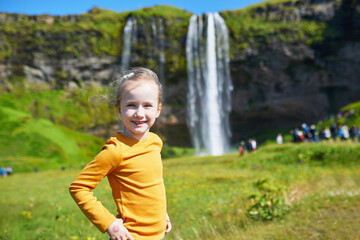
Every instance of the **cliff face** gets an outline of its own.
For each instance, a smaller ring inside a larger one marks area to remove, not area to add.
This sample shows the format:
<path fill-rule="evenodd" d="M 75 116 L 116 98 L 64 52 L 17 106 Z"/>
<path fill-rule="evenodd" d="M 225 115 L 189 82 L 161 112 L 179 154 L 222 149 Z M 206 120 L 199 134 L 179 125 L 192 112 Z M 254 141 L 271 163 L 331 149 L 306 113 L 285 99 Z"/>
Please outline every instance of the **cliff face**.
<path fill-rule="evenodd" d="M 85 82 L 92 81 L 103 83 L 109 82 L 118 71 L 121 64 L 121 56 L 123 44 L 123 29 L 127 20 L 131 16 L 136 19 L 138 23 L 137 36 L 138 40 L 132 51 L 132 65 L 143 65 L 153 68 L 157 68 L 154 58 L 156 54 L 155 43 L 155 37 L 152 31 L 154 19 L 165 19 L 160 13 L 163 9 L 171 12 L 165 21 L 166 41 L 166 64 L 170 79 L 177 75 L 179 71 L 183 72 L 185 67 L 183 42 L 186 37 L 187 21 L 191 14 L 182 10 L 171 7 L 158 6 L 151 9 L 145 8 L 134 12 L 116 13 L 111 11 L 95 8 L 83 15 L 52 17 L 54 16 L 34 16 L 0 13 L 0 46 L 1 50 L 0 57 L 0 70 L 1 82 L 3 86 L 8 81 L 13 81 L 18 77 L 26 77 L 28 81 L 33 82 L 37 81 L 51 84 L 57 87 L 65 86 L 70 83 L 81 84 Z"/>
<path fill-rule="evenodd" d="M 270 1 L 237 11 L 226 11 L 221 13 L 229 29 L 231 60 L 231 73 L 234 86 L 231 118 L 234 140 L 248 136 L 264 127 L 291 127 L 303 121 L 314 122 L 337 110 L 346 103 L 360 99 L 360 2 L 353 0 L 306 0 L 304 1 L 284 1 L 274 4 Z M 159 55 L 152 23 L 158 24 L 158 19 L 163 19 L 165 40 L 165 59 L 164 72 L 166 89 L 165 96 L 167 107 L 158 128 L 163 129 L 171 143 L 173 132 L 186 132 L 185 118 L 187 83 L 185 44 L 188 23 L 191 13 L 170 7 L 157 6 L 133 12 L 119 13 L 98 9 L 94 9 L 83 15 L 57 17 L 49 16 L 34 16 L 0 13 L 0 83 L 5 90 L 11 88 L 13 82 L 25 79 L 30 82 L 43 82 L 55 87 L 83 85 L 91 81 L 103 84 L 108 83 L 120 68 L 123 42 L 123 29 L 129 16 L 137 19 L 137 41 L 132 50 L 132 66 L 143 65 L 159 71 L 160 67 L 158 63 Z M 181 135 L 184 142 L 189 142 L 187 133 Z"/>
<path fill-rule="evenodd" d="M 256 6 L 246 13 L 244 11 L 223 13 L 229 22 L 228 18 L 249 14 L 254 21 L 253 26 L 240 25 L 236 26 L 244 29 L 231 28 L 232 44 L 234 50 L 232 58 L 232 75 L 235 88 L 233 95 L 233 128 L 239 132 L 255 125 L 275 126 L 292 127 L 302 121 L 312 123 L 324 118 L 330 113 L 335 113 L 339 108 L 347 103 L 360 99 L 360 58 L 360 30 L 360 1 L 339 1 L 292 1 L 281 4 Z M 259 25 L 263 23 L 263 28 Z M 286 21 L 286 25 L 282 24 Z"/>

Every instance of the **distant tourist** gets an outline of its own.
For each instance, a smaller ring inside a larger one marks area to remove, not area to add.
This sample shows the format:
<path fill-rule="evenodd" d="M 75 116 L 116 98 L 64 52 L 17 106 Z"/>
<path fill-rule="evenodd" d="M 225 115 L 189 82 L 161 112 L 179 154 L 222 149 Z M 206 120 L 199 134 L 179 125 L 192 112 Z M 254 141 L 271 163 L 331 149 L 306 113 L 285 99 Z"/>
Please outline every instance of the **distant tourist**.
<path fill-rule="evenodd" d="M 328 140 L 331 138 L 331 133 L 329 128 L 327 126 L 324 131 L 325 139 Z"/>
<path fill-rule="evenodd" d="M 316 128 L 314 124 L 313 123 L 310 127 L 310 131 L 309 129 L 310 135 L 310 139 L 308 140 L 316 142 L 318 141 L 317 135 L 317 131 Z"/>
<path fill-rule="evenodd" d="M 7 176 L 6 169 L 3 167 L 1 167 L 0 170 L 0 174 L 2 177 L 6 177 Z"/>
<path fill-rule="evenodd" d="M 343 138 L 343 140 L 348 140 L 349 138 L 349 130 L 347 126 L 348 125 L 344 125 L 341 127 Z"/>
<path fill-rule="evenodd" d="M 7 176 L 8 175 L 12 175 L 13 171 L 12 167 L 8 166 L 6 169 Z"/>
<path fill-rule="evenodd" d="M 339 125 L 338 130 L 338 135 L 337 133 L 338 137 L 342 140 L 344 140 L 343 134 L 342 127 L 343 126 Z"/>
<path fill-rule="evenodd" d="M 279 133 L 276 138 L 277 145 L 278 144 L 283 144 L 283 138 L 281 133 Z"/>
<path fill-rule="evenodd" d="M 298 143 L 299 142 L 303 142 L 305 137 L 303 132 L 297 128 L 295 130 L 295 135 Z"/>
<path fill-rule="evenodd" d="M 318 140 L 320 141 L 327 140 L 325 136 L 325 130 L 321 129 L 319 132 L 318 136 Z"/>
<path fill-rule="evenodd" d="M 352 141 L 355 142 L 356 130 L 357 129 L 353 126 L 351 126 L 349 130 L 349 134 Z"/>
<path fill-rule="evenodd" d="M 244 153 L 244 147 L 240 145 L 239 148 L 239 153 L 241 157 Z"/>
<path fill-rule="evenodd" d="M 336 141 L 337 136 L 338 134 L 337 125 L 334 123 L 333 123 L 330 128 L 331 136 L 334 141 Z"/>
<path fill-rule="evenodd" d="M 242 141 L 241 140 L 239 148 L 239 153 L 241 157 L 244 153 L 245 143 L 246 142 Z"/>
<path fill-rule="evenodd" d="M 252 150 L 255 151 L 257 148 L 257 143 L 255 139 L 251 139 Z"/>
<path fill-rule="evenodd" d="M 310 138 L 310 134 L 308 125 L 305 123 L 304 123 L 301 125 L 304 136 L 304 139 L 308 140 Z"/>
<path fill-rule="evenodd" d="M 161 150 L 163 143 L 159 136 L 149 131 L 161 113 L 162 107 L 162 87 L 156 74 L 151 70 L 144 68 L 134 68 L 122 77 L 117 89 L 114 104 L 121 117 L 124 129 L 108 140 L 100 152 L 79 174 L 72 183 L 70 187 L 71 195 L 79 207 L 94 225 L 102 232 L 107 232 L 112 240 L 119 239 L 154 239 L 158 240 L 163 239 L 165 234 L 171 230 L 171 224 L 166 209 L 166 198 L 162 170 Z M 115 216 L 97 200 L 92 191 L 105 176 L 108 178 L 119 215 Z"/>
<path fill-rule="evenodd" d="M 252 144 L 251 139 L 249 139 L 246 144 L 246 148 L 249 153 L 251 153 L 253 151 L 253 147 Z"/>

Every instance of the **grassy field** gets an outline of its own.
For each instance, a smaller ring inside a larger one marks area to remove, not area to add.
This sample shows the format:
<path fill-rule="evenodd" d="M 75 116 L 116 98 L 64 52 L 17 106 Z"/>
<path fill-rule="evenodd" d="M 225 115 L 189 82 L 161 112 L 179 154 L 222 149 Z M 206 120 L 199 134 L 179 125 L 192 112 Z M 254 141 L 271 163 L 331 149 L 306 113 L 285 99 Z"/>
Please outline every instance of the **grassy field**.
<path fill-rule="evenodd" d="M 173 223 L 173 231 L 167 235 L 165 239 L 360 239 L 360 173 L 359 168 L 360 144 L 349 143 L 335 143 L 269 145 L 262 147 L 255 152 L 240 157 L 236 154 L 214 157 L 190 157 L 174 159 L 164 160 L 164 173 L 168 202 L 168 211 Z M 20 173 L 0 179 L 0 201 L 1 205 L 0 218 L 0 239 L 88 239 L 107 239 L 106 235 L 101 234 L 84 216 L 72 200 L 68 192 L 68 186 L 80 169 L 74 169 L 63 171 L 42 171 L 35 173 Z M 252 203 L 249 198 L 253 194 L 264 194 L 253 185 L 260 180 L 266 180 L 272 187 L 284 190 L 280 195 L 273 195 L 272 197 L 285 197 L 287 210 L 283 217 L 268 221 L 259 221 L 249 218 L 247 210 Z M 115 205 L 112 201 L 110 187 L 104 179 L 94 193 L 111 212 L 116 212 Z"/>

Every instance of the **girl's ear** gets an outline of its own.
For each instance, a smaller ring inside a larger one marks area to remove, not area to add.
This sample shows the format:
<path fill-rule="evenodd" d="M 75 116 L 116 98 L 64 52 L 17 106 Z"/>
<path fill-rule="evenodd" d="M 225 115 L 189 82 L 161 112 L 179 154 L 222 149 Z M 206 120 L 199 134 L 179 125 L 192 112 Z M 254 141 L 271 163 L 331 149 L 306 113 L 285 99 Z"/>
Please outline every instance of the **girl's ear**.
<path fill-rule="evenodd" d="M 162 104 L 160 102 L 158 105 L 156 118 L 158 118 L 160 116 L 162 108 Z"/>
<path fill-rule="evenodd" d="M 119 115 L 121 116 L 121 108 L 119 104 L 117 107 L 116 105 L 116 109 Z"/>

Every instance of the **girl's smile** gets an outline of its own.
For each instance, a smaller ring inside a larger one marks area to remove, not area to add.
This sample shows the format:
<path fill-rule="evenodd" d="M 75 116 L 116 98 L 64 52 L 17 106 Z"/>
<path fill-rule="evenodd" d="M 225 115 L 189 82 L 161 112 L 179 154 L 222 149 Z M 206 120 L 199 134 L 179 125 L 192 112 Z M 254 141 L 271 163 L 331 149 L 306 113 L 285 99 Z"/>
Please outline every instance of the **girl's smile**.
<path fill-rule="evenodd" d="M 140 125 L 147 122 L 148 121 L 131 121 L 136 125 Z"/>

